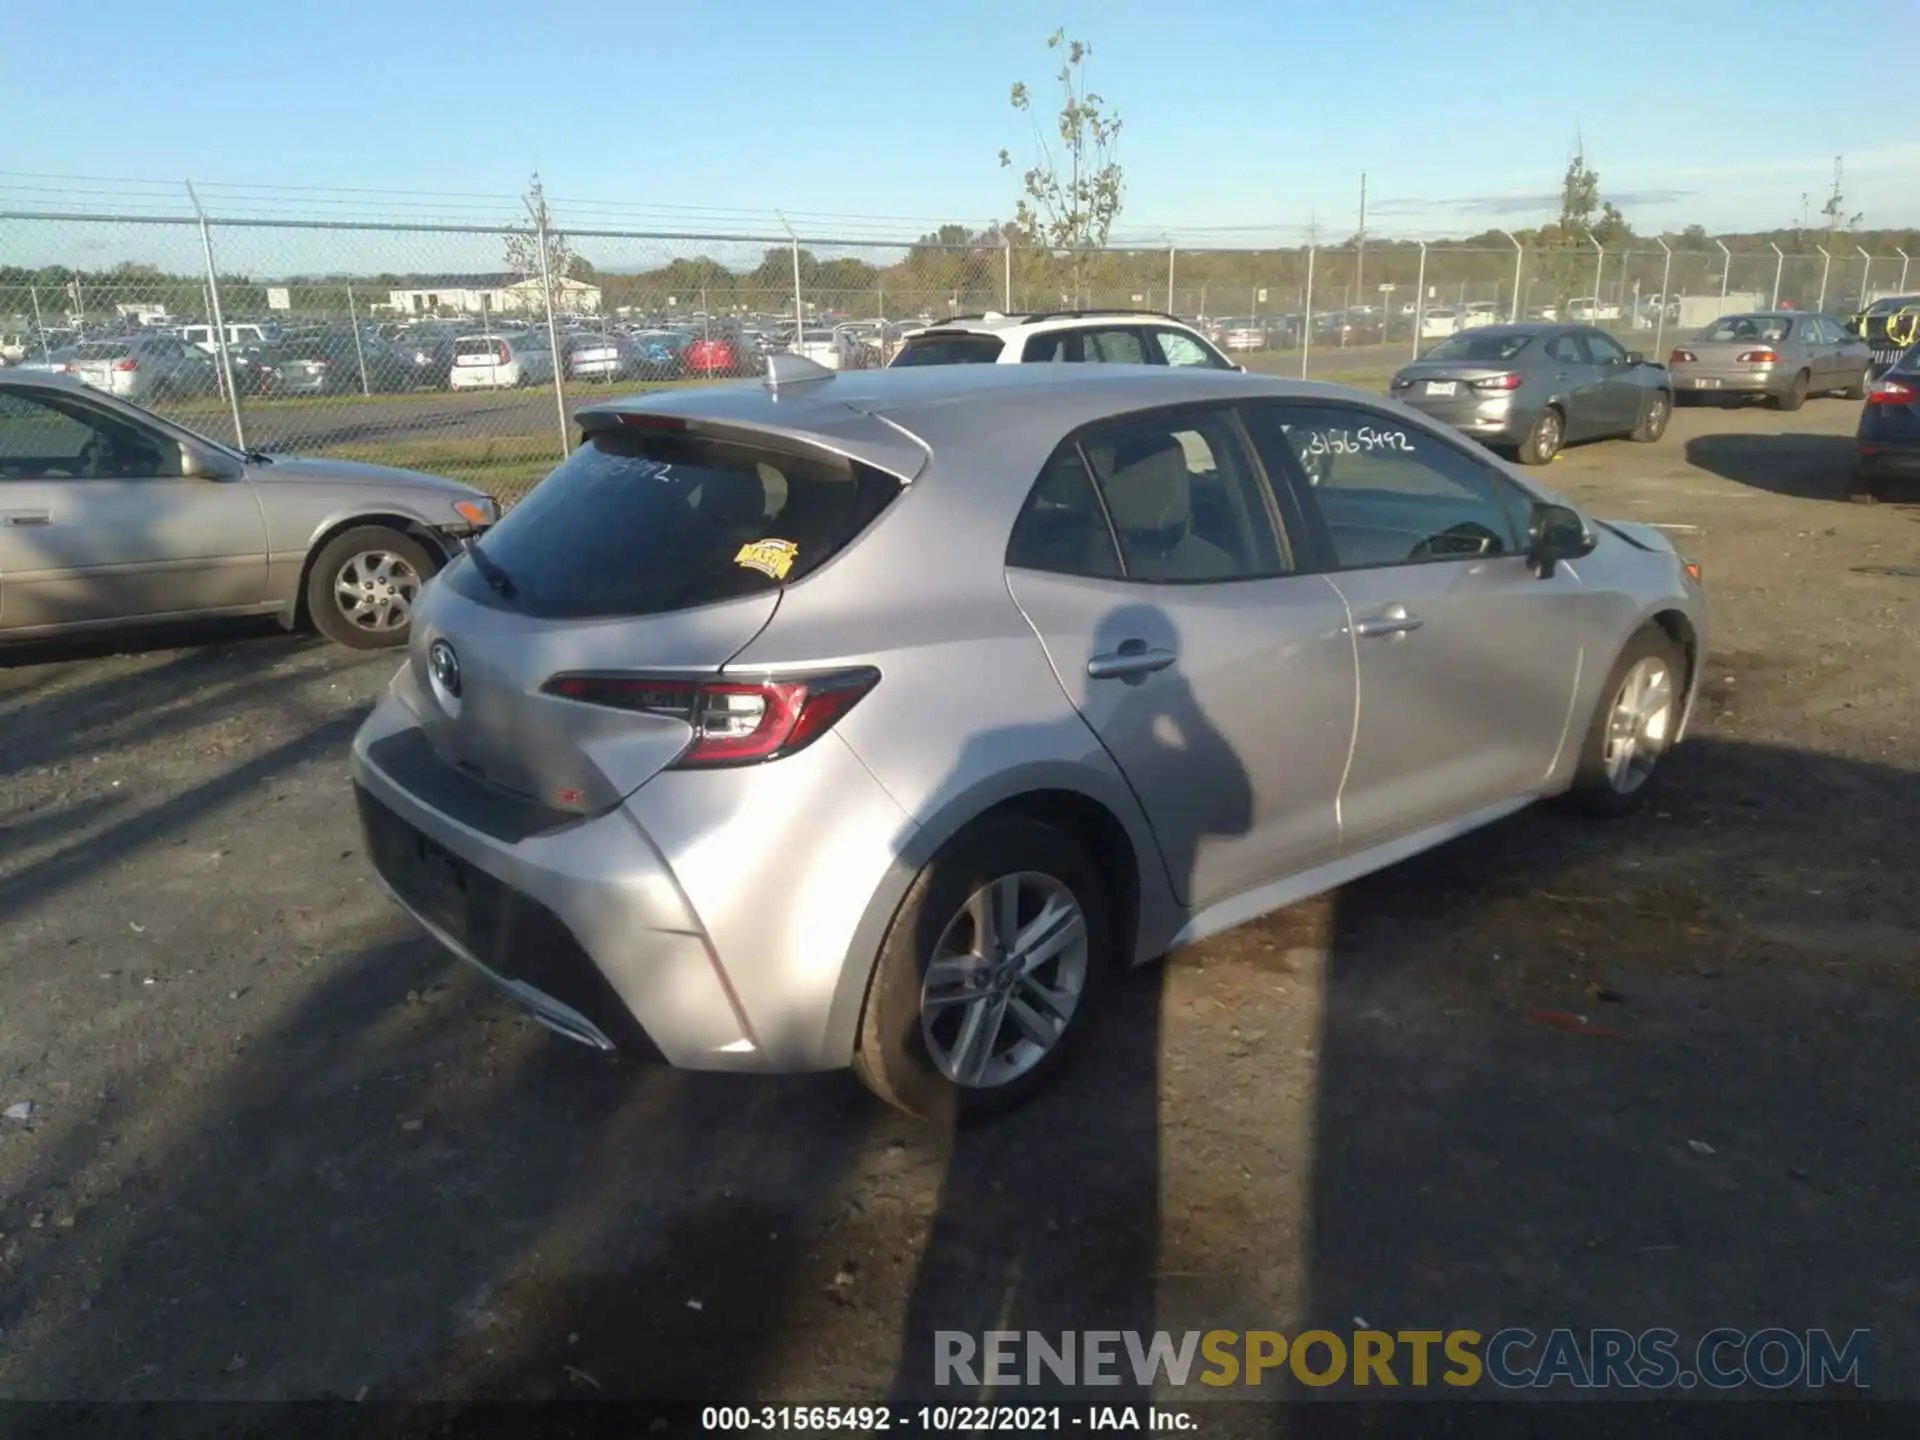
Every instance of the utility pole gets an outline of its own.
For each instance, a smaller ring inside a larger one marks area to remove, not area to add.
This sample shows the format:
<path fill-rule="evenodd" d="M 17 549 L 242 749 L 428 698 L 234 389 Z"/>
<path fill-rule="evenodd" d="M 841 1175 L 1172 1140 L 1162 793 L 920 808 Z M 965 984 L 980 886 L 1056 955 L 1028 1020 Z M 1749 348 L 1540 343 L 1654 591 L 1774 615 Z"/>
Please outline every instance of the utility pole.
<path fill-rule="evenodd" d="M 1365 294 L 1363 282 L 1364 250 L 1367 220 L 1367 188 L 1368 180 L 1366 172 L 1362 172 L 1360 179 L 1359 224 L 1356 240 L 1355 288 L 1354 305 L 1365 306 Z"/>

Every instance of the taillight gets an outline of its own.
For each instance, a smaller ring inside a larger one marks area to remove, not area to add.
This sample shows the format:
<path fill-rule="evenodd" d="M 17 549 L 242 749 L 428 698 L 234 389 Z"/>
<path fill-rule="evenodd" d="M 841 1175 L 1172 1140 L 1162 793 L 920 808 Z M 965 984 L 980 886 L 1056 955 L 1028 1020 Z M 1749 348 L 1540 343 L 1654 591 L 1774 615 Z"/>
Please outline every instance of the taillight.
<path fill-rule="evenodd" d="M 1760 364 L 1765 363 L 1777 363 L 1780 359 L 1779 353 L 1771 349 L 1758 349 L 1741 353 L 1737 358 L 1738 363 Z"/>
<path fill-rule="evenodd" d="M 506 345 L 502 343 L 496 345 L 496 351 L 497 363 L 504 365 L 511 362 L 511 356 Z"/>
<path fill-rule="evenodd" d="M 630 675 L 559 675 L 546 684 L 546 694 L 599 706 L 682 719 L 693 728 L 694 740 L 670 768 L 702 768 L 760 763 L 792 755 L 823 735 L 878 683 L 880 672 L 868 667 L 797 679 L 761 682 L 705 681 Z"/>
<path fill-rule="evenodd" d="M 1870 404 L 1912 404 L 1920 392 L 1912 383 L 1902 380 L 1884 377 L 1871 383 L 1867 397 Z"/>
<path fill-rule="evenodd" d="M 129 357 L 120 359 L 115 361 L 112 368 L 117 372 L 136 372 L 139 368 L 137 359 Z"/>
<path fill-rule="evenodd" d="M 1698 359 L 1693 352 L 1683 349 L 1676 349 L 1671 352 L 1669 359 L 1669 364 L 1693 363 Z"/>
<path fill-rule="evenodd" d="M 1517 390 L 1523 382 L 1522 377 L 1515 372 L 1468 382 L 1471 388 L 1480 391 L 1510 391 Z"/>

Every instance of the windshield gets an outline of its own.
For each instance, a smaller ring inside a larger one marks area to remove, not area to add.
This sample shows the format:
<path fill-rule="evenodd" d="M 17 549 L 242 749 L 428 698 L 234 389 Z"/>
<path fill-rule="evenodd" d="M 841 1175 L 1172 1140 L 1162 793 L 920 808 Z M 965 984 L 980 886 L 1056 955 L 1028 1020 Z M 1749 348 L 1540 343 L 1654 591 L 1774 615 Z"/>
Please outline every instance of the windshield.
<path fill-rule="evenodd" d="M 1527 334 L 1468 333 L 1448 337 L 1424 355 L 1422 359 L 1448 361 L 1505 362 L 1511 360 L 1527 347 L 1533 337 Z"/>
<path fill-rule="evenodd" d="M 1907 308 L 1920 309 L 1920 295 L 1915 296 L 1891 297 L 1881 299 L 1874 302 L 1866 313 L 1875 316 L 1885 316 Z"/>
<path fill-rule="evenodd" d="M 544 617 L 575 618 L 656 614 L 732 599 L 798 581 L 836 555 L 900 492 L 901 482 L 877 469 L 839 457 L 799 455 L 765 446 L 669 432 L 624 429 L 594 434 L 483 537 L 486 558 L 511 578 L 513 608 Z M 487 603 L 502 603 L 479 576 L 460 566 L 448 579 L 462 593 Z"/>

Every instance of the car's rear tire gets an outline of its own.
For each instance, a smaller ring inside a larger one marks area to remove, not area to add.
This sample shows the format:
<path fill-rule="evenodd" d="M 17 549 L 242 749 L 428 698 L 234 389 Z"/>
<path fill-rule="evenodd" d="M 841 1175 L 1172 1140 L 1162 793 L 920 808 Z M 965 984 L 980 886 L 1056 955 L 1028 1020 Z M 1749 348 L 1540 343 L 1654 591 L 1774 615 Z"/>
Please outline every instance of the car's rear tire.
<path fill-rule="evenodd" d="M 1863 367 L 1853 382 L 1837 393 L 1841 398 L 1853 401 L 1863 401 L 1868 393 L 1871 367 Z"/>
<path fill-rule="evenodd" d="M 1656 390 L 1648 400 L 1645 410 L 1636 426 L 1630 433 L 1629 438 L 1638 443 L 1653 443 L 1659 441 L 1666 431 L 1672 412 L 1672 397 L 1665 390 Z"/>
<path fill-rule="evenodd" d="M 1009 817 L 986 822 L 956 839 L 917 876 L 889 927 L 869 982 L 854 1059 L 855 1072 L 876 1095 L 908 1113 L 932 1120 L 959 1121 L 1000 1113 L 1025 1102 L 1055 1076 L 1088 1027 L 1113 967 L 1111 901 L 1084 849 L 1062 832 L 1031 818 Z"/>
<path fill-rule="evenodd" d="M 1857 503 L 1874 504 L 1885 498 L 1886 485 L 1883 480 L 1867 473 L 1857 460 L 1850 472 L 1849 498 Z"/>
<path fill-rule="evenodd" d="M 320 550 L 309 570 L 306 588 L 306 607 L 317 629 L 329 639 L 350 649 L 369 650 L 403 646 L 410 635 L 412 610 L 422 588 L 438 568 L 433 556 L 419 541 L 392 526 L 377 524 L 354 527 L 335 537 Z"/>
<path fill-rule="evenodd" d="M 1810 387 L 1810 373 L 1804 370 L 1795 375 L 1787 389 L 1774 397 L 1774 404 L 1778 410 L 1788 412 L 1797 411 L 1802 408 L 1808 396 Z"/>
<path fill-rule="evenodd" d="M 1565 418 L 1556 407 L 1550 406 L 1542 410 L 1516 451 L 1516 457 L 1521 464 L 1538 466 L 1550 463 L 1563 447 L 1565 436 Z"/>
<path fill-rule="evenodd" d="M 1583 743 L 1569 797 L 1589 813 L 1617 817 L 1638 808 L 1654 788 L 1682 718 L 1687 679 L 1686 658 L 1681 646 L 1658 625 L 1650 624 L 1633 634 L 1614 662 Z"/>

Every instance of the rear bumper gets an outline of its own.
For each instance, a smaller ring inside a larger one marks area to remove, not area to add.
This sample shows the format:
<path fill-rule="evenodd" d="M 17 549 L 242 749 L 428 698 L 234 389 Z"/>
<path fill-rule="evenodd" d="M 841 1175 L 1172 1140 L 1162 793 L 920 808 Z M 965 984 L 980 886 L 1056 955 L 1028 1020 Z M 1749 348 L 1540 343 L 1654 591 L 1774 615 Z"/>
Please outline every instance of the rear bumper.
<path fill-rule="evenodd" d="M 847 1065 L 873 953 L 854 942 L 875 896 L 888 881 L 911 826 L 845 746 L 830 736 L 777 765 L 730 771 L 662 774 L 613 811 L 546 827 L 501 825 L 446 802 L 436 786 L 379 761 L 419 726 L 406 702 L 389 692 L 355 738 L 351 766 L 366 844 L 383 888 L 443 946 L 477 969 L 551 1029 L 597 1048 L 652 1055 L 683 1068 L 772 1072 L 830 1069 Z"/>
<path fill-rule="evenodd" d="M 1741 395 L 1784 393 L 1791 383 L 1792 373 L 1705 369 L 1683 366 L 1672 367 L 1671 373 L 1675 393 L 1721 393 Z"/>
<path fill-rule="evenodd" d="M 1433 420 L 1450 426 L 1488 445 L 1517 445 L 1524 440 L 1535 418 L 1534 410 L 1516 407 L 1511 398 L 1503 397 L 1495 400 L 1445 403 L 1426 403 L 1416 400 L 1402 402 Z"/>
<path fill-rule="evenodd" d="M 1860 477 L 1867 479 L 1920 479 L 1920 440 L 1878 440 L 1863 438 L 1858 442 L 1856 454 L 1856 469 Z"/>

